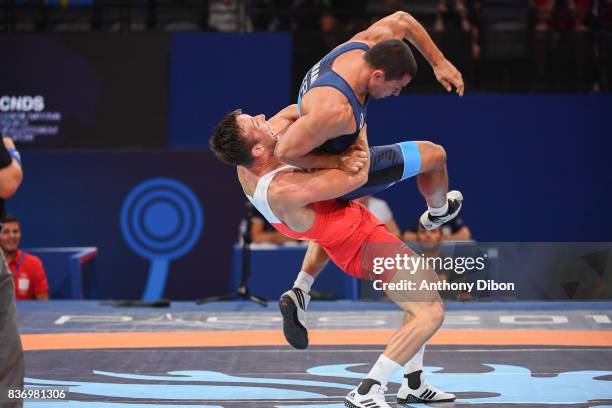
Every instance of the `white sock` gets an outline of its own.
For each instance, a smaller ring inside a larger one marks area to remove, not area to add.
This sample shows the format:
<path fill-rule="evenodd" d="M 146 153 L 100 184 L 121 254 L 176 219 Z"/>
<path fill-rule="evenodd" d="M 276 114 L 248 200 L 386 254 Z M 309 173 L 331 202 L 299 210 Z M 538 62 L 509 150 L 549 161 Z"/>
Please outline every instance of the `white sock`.
<path fill-rule="evenodd" d="M 294 283 L 293 287 L 301 289 L 304 292 L 308 294 L 315 279 L 313 276 L 303 271 L 300 271 Z"/>
<path fill-rule="evenodd" d="M 386 386 L 390 377 L 398 370 L 402 368 L 402 366 L 396 362 L 390 359 L 383 354 L 382 353 L 366 377 L 378 381 L 382 386 Z"/>
<path fill-rule="evenodd" d="M 448 212 L 448 202 L 447 200 L 443 207 L 436 208 L 428 207 L 428 209 L 429 213 L 433 216 L 442 216 L 447 214 Z"/>
<path fill-rule="evenodd" d="M 405 364 L 404 369 L 404 374 L 409 374 L 423 369 L 423 359 L 425 347 L 425 343 L 410 360 Z"/>

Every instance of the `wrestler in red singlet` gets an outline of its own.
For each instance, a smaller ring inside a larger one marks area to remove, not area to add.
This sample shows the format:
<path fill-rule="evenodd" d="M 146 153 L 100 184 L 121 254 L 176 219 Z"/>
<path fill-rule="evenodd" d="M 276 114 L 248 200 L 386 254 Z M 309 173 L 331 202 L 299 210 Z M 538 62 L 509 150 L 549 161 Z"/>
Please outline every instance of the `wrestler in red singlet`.
<path fill-rule="evenodd" d="M 267 199 L 268 188 L 275 175 L 283 171 L 292 171 L 294 167 L 284 166 L 264 175 L 259 179 L 253 196 L 246 196 L 274 228 L 283 234 L 295 239 L 313 241 L 321 245 L 333 262 L 346 273 L 357 278 L 373 279 L 371 265 L 363 262 L 372 256 L 366 249 L 368 244 L 375 243 L 393 243 L 393 254 L 397 253 L 398 248 L 403 248 L 411 256 L 415 254 L 412 250 L 404 246 L 402 241 L 390 233 L 383 222 L 376 218 L 368 209 L 358 202 L 354 201 L 341 201 L 336 199 L 312 203 L 315 216 L 313 225 L 306 232 L 297 232 L 292 230 L 279 219 L 272 211 Z"/>

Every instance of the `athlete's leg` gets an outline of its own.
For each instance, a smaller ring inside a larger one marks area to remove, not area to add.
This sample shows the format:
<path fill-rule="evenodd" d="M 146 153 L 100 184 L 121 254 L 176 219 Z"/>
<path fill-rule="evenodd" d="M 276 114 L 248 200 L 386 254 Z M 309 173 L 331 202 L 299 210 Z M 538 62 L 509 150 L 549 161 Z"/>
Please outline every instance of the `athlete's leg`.
<path fill-rule="evenodd" d="M 433 143 L 425 141 L 410 141 L 384 146 L 375 146 L 370 148 L 370 169 L 367 184 L 340 198 L 344 200 L 350 200 L 380 192 L 400 181 L 416 176 L 419 189 L 426 201 L 428 208 L 420 218 L 421 224 L 427 229 L 433 229 L 454 218 L 458 214 L 464 197 L 457 191 L 448 192 L 448 175 L 446 165 L 446 153 L 442 147 Z"/>
<path fill-rule="evenodd" d="M 316 276 L 322 271 L 329 261 L 329 257 L 319 245 L 310 241 L 308 247 L 301 269 L 294 283 L 293 288 L 282 295 L 279 302 L 279 306 L 283 319 L 283 333 L 287 341 L 294 347 L 298 349 L 303 349 L 308 347 L 308 335 L 306 321 L 306 312 L 310 298 L 309 292 Z"/>
<path fill-rule="evenodd" d="M 448 178 L 446 166 L 446 153 L 442 146 L 426 141 L 408 141 L 395 144 L 370 147 L 371 164 L 367 183 L 360 188 L 342 197 L 343 200 L 350 200 L 382 191 L 398 182 L 417 176 L 417 184 L 429 207 L 436 208 L 444 205 L 448 188 Z"/>
<path fill-rule="evenodd" d="M 396 302 L 405 312 L 403 324 L 392 336 L 383 354 L 400 365 L 406 364 L 417 352 L 423 345 L 437 330 L 442 323 L 444 318 L 444 309 L 443 304 L 440 300 L 438 301 Z"/>
<path fill-rule="evenodd" d="M 329 257 L 321 247 L 317 244 L 313 242 L 309 242 L 307 251 L 305 257 L 303 261 L 301 270 L 313 278 L 313 279 L 317 277 L 320 272 L 322 271 L 329 261 Z M 309 291 L 310 287 L 306 288 L 302 288 L 297 280 L 293 287 L 299 287 L 305 291 Z"/>
<path fill-rule="evenodd" d="M 454 218 L 458 213 L 461 208 L 463 197 L 461 193 L 457 191 L 448 192 L 448 175 L 446 163 L 446 152 L 441 146 L 425 141 L 418 141 L 417 145 L 422 159 L 420 171 L 417 177 L 417 184 L 420 191 L 426 201 L 429 209 L 423 213 L 420 218 L 420 222 L 424 228 L 431 230 Z"/>
<path fill-rule="evenodd" d="M 403 301 L 404 294 L 391 293 L 387 291 L 388 296 L 392 298 L 405 312 L 403 325 L 391 336 L 387 346 L 361 384 L 347 396 L 347 400 L 353 407 L 362 407 L 369 398 L 381 399 L 380 386 L 384 392 L 388 381 L 394 373 L 402 368 L 421 348 L 425 343 L 436 331 L 442 323 L 444 318 L 443 302 L 439 299 L 428 299 L 429 295 L 418 301 Z M 446 401 L 455 399 L 452 393 Z M 422 383 L 424 389 L 426 387 L 425 382 Z"/>
<path fill-rule="evenodd" d="M 351 406 L 362 407 L 368 399 L 375 398 L 383 406 L 379 390 L 384 388 L 390 377 L 405 364 L 406 371 L 418 364 L 422 370 L 422 360 L 414 362 L 423 356 L 418 355 L 426 341 L 437 331 L 444 319 L 444 307 L 437 290 L 437 276 L 435 271 L 426 268 L 413 251 L 383 228 L 374 232 L 363 246 L 359 259 L 361 276 L 376 280 L 376 288 L 384 289 L 386 295 L 404 310 L 404 318 L 401 326 L 391 337 L 386 348 L 358 388 L 349 393 L 346 400 Z M 425 396 L 418 402 L 449 401 L 454 399 L 455 395 L 443 393 L 429 385 L 419 371 L 419 384 L 413 389 L 403 389 L 397 398 L 401 402 L 407 402 L 409 393 Z M 388 259 L 402 259 L 413 258 L 414 262 L 402 261 L 401 266 L 396 264 L 390 269 L 379 270 L 381 265 L 387 265 Z M 436 397 L 439 392 L 443 398 Z"/>
<path fill-rule="evenodd" d="M 442 146 L 426 141 L 416 141 L 420 153 L 421 161 L 420 171 L 417 177 L 417 183 L 419 190 L 425 199 L 429 208 L 440 208 L 446 204 L 448 188 L 448 176 L 446 164 L 446 153 Z"/>
<path fill-rule="evenodd" d="M 389 145 L 370 147 L 370 167 L 367 184 L 340 198 L 342 200 L 352 200 L 367 195 L 375 194 L 388 188 L 396 183 L 412 177 L 420 173 L 422 157 L 417 142 L 410 141 Z"/>

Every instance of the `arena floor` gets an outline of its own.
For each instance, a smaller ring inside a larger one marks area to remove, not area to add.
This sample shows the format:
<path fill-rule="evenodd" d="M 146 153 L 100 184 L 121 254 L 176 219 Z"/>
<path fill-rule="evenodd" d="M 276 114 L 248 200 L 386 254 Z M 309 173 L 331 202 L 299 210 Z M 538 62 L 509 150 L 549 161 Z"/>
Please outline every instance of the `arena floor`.
<path fill-rule="evenodd" d="M 35 408 L 65 407 L 136 408 L 151 405 L 158 407 L 307 407 L 342 408 L 344 396 L 356 385 L 376 359 L 387 339 L 399 322 L 401 314 L 393 305 L 382 302 L 312 302 L 309 317 L 311 347 L 299 352 L 286 345 L 280 329 L 280 317 L 276 305 L 264 308 L 245 302 L 216 303 L 197 306 L 192 303 L 175 302 L 169 309 L 115 308 L 92 302 L 52 301 L 18 303 L 20 327 L 26 355 L 26 386 L 48 386 L 68 388 L 67 400 L 26 401 L 25 406 Z M 457 402 L 435 405 L 439 407 L 462 407 L 482 405 L 488 407 L 612 407 L 612 302 L 550 303 L 526 302 L 448 303 L 446 319 L 442 328 L 430 341 L 425 354 L 425 370 L 432 385 L 457 394 Z M 390 382 L 387 400 L 394 406 L 400 373 Z"/>

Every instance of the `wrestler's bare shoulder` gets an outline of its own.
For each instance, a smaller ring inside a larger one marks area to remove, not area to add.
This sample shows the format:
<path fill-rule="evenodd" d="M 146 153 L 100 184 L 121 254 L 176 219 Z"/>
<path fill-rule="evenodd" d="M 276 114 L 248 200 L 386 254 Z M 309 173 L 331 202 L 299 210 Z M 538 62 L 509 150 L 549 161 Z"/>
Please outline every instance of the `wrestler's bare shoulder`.
<path fill-rule="evenodd" d="M 324 116 L 345 117 L 349 119 L 352 117 L 352 108 L 347 98 L 342 92 L 335 88 L 325 86 L 327 87 L 317 87 L 312 89 L 302 98 L 301 109 L 301 116 L 312 114 L 318 116 Z"/>

